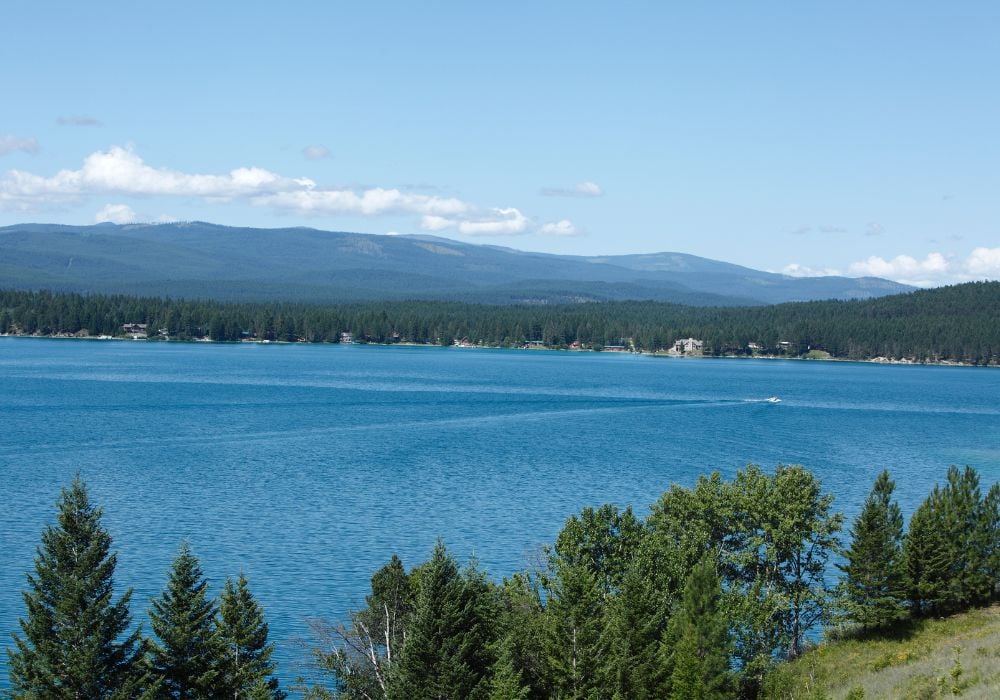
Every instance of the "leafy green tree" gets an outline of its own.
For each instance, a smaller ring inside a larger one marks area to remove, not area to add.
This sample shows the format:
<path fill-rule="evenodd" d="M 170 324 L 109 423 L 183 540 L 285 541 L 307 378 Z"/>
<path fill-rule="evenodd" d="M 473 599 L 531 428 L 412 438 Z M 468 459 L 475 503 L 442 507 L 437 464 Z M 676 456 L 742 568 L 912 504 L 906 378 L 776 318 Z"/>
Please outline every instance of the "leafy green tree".
<path fill-rule="evenodd" d="M 487 617 L 488 607 L 485 600 L 490 594 L 483 578 L 473 569 L 463 575 L 442 542 L 438 542 L 430 559 L 416 573 L 418 584 L 415 606 L 407 631 L 407 638 L 400 658 L 391 675 L 389 697 L 418 700 L 427 699 L 481 697 L 485 695 L 492 659 L 485 658 L 484 653 L 493 640 L 492 620 Z"/>
<path fill-rule="evenodd" d="M 687 581 L 679 610 L 672 617 L 661 655 L 665 657 L 664 666 L 670 670 L 669 697 L 678 700 L 721 700 L 732 696 L 730 668 L 730 650 L 731 644 L 728 622 L 721 604 L 722 588 L 712 557 L 707 555 L 695 567 Z"/>
<path fill-rule="evenodd" d="M 110 552 L 111 538 L 101 524 L 102 510 L 91 503 L 84 482 L 77 475 L 68 489 L 63 489 L 57 505 L 57 523 L 44 529 L 35 560 L 35 573 L 27 575 L 28 589 L 23 595 L 28 614 L 20 620 L 21 635 L 14 634 L 15 649 L 8 651 L 11 698 L 132 698 L 142 696 L 151 689 L 151 683 L 141 669 L 145 648 L 138 629 L 129 633 L 131 589 L 114 602 L 113 577 L 118 555 Z"/>
<path fill-rule="evenodd" d="M 903 518 L 900 508 L 891 498 L 895 485 L 885 469 L 877 478 L 851 530 L 851 545 L 844 554 L 845 563 L 837 565 L 845 574 L 837 589 L 838 604 L 845 618 L 866 628 L 888 626 L 906 615 L 906 587 L 902 548 Z"/>
<path fill-rule="evenodd" d="M 733 484 L 735 491 L 739 546 L 724 558 L 735 570 L 746 592 L 767 611 L 778 605 L 780 623 L 772 627 L 789 658 L 795 657 L 801 649 L 805 631 L 828 618 L 830 597 L 825 578 L 825 565 L 838 544 L 837 535 L 842 525 L 842 515 L 831 513 L 833 495 L 822 493 L 820 479 L 800 465 L 779 465 L 770 477 L 754 464 L 736 474 Z M 758 647 L 758 652 L 771 653 L 771 648 Z"/>
<path fill-rule="evenodd" d="M 188 698 L 196 699 L 217 697 L 216 689 L 219 683 L 219 662 L 223 654 L 215 623 L 215 604 L 208 596 L 208 583 L 188 543 L 183 542 L 170 570 L 167 586 L 159 598 L 153 601 L 149 614 L 152 628 L 158 640 L 152 644 L 151 665 L 154 673 L 162 682 L 163 696 L 180 700 Z"/>
<path fill-rule="evenodd" d="M 268 626 L 265 620 L 263 610 L 250 591 L 248 582 L 242 571 L 235 584 L 227 578 L 219 603 L 216 624 L 221 650 L 218 676 L 215 691 L 219 697 L 234 698 L 250 698 L 262 688 L 268 689 L 270 698 L 280 700 L 287 695 L 278 689 L 278 680 L 273 676 L 277 665 L 271 660 L 274 650 L 274 644 L 268 642 Z"/>

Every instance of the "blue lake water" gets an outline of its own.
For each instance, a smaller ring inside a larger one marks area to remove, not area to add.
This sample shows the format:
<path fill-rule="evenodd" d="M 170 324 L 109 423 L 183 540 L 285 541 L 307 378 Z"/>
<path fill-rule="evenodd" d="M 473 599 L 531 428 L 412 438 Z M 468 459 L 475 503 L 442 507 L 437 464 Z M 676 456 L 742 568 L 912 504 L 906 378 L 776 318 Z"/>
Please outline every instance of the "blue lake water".
<path fill-rule="evenodd" d="M 79 469 L 100 506 L 120 557 L 116 582 L 133 587 L 136 619 L 160 590 L 179 541 L 189 539 L 216 591 L 225 577 L 245 571 L 269 618 L 285 680 L 308 671 L 297 638 L 305 635 L 307 617 L 337 618 L 363 601 L 371 573 L 397 552 L 408 566 L 424 560 L 439 535 L 462 560 L 472 552 L 496 578 L 524 567 L 575 511 L 606 502 L 634 505 L 641 514 L 672 481 L 690 486 L 699 474 L 717 469 L 727 476 L 746 464 L 802 463 L 820 475 L 842 512 L 854 514 L 881 468 L 890 468 L 907 514 L 953 463 L 975 465 L 987 485 L 1000 478 L 1000 370 L 790 361 L 678 360 L 611 354 L 357 346 L 174 344 L 0 338 L 0 476 L 5 504 L 0 513 L 0 636 L 6 645 L 23 609 L 20 593 L 43 527 L 52 521 L 59 490 Z M 1 655 L 0 686 L 6 682 L 6 655 Z M 761 402 L 772 394 L 784 399 L 778 406 Z"/>

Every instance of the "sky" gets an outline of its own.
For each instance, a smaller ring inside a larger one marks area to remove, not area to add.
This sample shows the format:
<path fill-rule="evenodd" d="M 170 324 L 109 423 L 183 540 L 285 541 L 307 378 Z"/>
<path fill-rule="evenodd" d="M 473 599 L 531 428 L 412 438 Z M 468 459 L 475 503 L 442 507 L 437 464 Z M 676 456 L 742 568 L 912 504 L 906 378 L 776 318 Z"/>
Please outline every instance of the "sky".
<path fill-rule="evenodd" d="M 7 0 L 0 9 L 0 226 L 28 221 L 80 224 L 199 220 L 235 226 L 300 226 L 380 234 L 421 233 L 533 251 L 593 255 L 678 251 L 789 274 L 875 275 L 924 286 L 1000 276 L 1000 2 L 878 2 L 507 2 L 87 3 Z"/>

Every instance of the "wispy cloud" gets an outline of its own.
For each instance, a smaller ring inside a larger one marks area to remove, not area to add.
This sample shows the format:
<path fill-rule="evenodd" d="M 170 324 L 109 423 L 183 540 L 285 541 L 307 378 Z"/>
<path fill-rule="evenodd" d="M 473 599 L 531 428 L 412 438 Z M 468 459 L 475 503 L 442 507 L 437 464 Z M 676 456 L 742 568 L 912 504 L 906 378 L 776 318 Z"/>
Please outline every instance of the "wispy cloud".
<path fill-rule="evenodd" d="M 302 148 L 302 153 L 305 158 L 309 160 L 320 160 L 330 158 L 332 154 L 328 148 L 321 144 L 312 144 Z"/>
<path fill-rule="evenodd" d="M 813 226 L 811 225 L 801 225 L 791 230 L 791 234 L 800 236 L 804 235 L 813 234 L 838 235 L 847 233 L 848 229 L 842 226 L 826 224 Z"/>
<path fill-rule="evenodd" d="M 0 207 L 17 210 L 33 210 L 46 207 L 79 204 L 90 196 L 165 197 L 195 197 L 210 203 L 241 201 L 256 206 L 308 216 L 343 215 L 371 216 L 408 214 L 421 217 L 420 226 L 426 230 L 437 231 L 451 229 L 468 236 L 514 235 L 535 231 L 567 235 L 572 225 L 567 221 L 540 227 L 516 207 L 481 207 L 457 198 L 381 187 L 323 187 L 308 178 L 290 178 L 256 166 L 237 168 L 225 174 L 188 173 L 149 165 L 130 148 L 115 147 L 88 155 L 79 169 L 64 169 L 49 177 L 21 170 L 10 170 L 0 178 Z M 124 216 L 121 209 L 102 213 L 108 216 Z"/>
<path fill-rule="evenodd" d="M 78 126 L 82 127 L 101 126 L 101 122 L 95 118 L 83 115 L 71 115 L 69 116 L 61 116 L 57 118 L 57 124 L 61 126 Z"/>
<path fill-rule="evenodd" d="M 816 268 L 803 265 L 796 263 L 792 263 L 782 268 L 781 273 L 792 277 L 810 277 L 837 276 L 843 274 L 835 268 Z"/>
<path fill-rule="evenodd" d="M 11 135 L 0 136 L 0 156 L 15 152 L 22 152 L 32 154 L 37 153 L 40 149 L 37 139 L 33 137 L 18 137 Z"/>
<path fill-rule="evenodd" d="M 556 197 L 571 197 L 588 198 L 599 197 L 604 194 L 602 189 L 598 184 L 591 181 L 584 181 L 571 188 L 545 187 L 539 191 L 543 196 Z"/>

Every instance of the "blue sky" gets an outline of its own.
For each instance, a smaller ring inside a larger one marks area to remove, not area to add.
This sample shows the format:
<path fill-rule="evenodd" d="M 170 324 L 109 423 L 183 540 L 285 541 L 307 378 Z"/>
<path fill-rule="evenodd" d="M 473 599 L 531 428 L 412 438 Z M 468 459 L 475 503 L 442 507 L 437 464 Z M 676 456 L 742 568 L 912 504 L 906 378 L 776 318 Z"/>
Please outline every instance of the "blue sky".
<path fill-rule="evenodd" d="M 1000 44 L 998 3 L 802 3 L 780 2 L 627 3 L 63 3 L 5 2 L 0 67 L 0 224 L 34 221 L 77 223 L 198 219 L 232 225 L 299 226 L 378 233 L 422 233 L 538 251 L 591 254 L 679 251 L 789 273 L 873 274 L 921 284 L 1000 277 Z"/>

